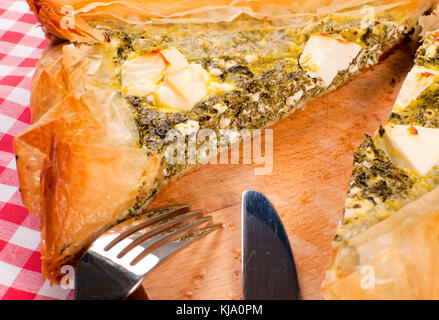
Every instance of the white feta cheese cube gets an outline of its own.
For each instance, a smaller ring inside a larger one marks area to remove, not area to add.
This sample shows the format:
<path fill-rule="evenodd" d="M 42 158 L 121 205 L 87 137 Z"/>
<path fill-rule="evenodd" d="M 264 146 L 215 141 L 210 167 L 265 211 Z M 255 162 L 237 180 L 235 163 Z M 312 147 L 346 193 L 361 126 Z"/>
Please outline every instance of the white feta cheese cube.
<path fill-rule="evenodd" d="M 163 77 L 163 72 L 166 66 L 165 62 L 161 56 L 156 54 L 149 54 L 124 62 L 121 67 L 121 81 L 124 94 L 129 95 L 145 96 L 156 90 L 156 85 Z"/>
<path fill-rule="evenodd" d="M 346 40 L 338 35 L 332 35 L 321 33 L 316 33 L 311 35 L 306 44 L 305 48 L 300 57 L 299 62 L 300 66 L 306 71 L 310 77 L 321 79 L 326 87 L 330 85 L 339 72 L 348 69 L 353 60 L 355 59 L 361 50 L 361 46 L 353 42 Z"/>
<path fill-rule="evenodd" d="M 439 164 L 439 128 L 427 128 L 418 126 L 406 125 L 395 125 L 388 123 L 382 126 L 385 131 L 382 137 L 379 138 L 381 144 L 391 160 L 398 165 L 405 168 L 413 170 L 419 175 L 424 176 L 428 174 L 433 168 Z"/>
<path fill-rule="evenodd" d="M 406 78 L 403 83 L 393 109 L 396 112 L 403 110 L 425 90 L 434 83 L 435 76 L 439 74 L 439 71 L 434 70 L 419 66 L 414 66 L 408 74 Z"/>

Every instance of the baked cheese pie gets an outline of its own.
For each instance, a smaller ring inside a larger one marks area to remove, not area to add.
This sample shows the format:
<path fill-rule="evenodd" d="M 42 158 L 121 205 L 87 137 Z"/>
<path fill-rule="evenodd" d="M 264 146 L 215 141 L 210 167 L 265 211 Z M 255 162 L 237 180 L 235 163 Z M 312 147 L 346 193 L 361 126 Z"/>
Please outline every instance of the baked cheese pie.
<path fill-rule="evenodd" d="M 177 130 L 187 138 L 201 129 L 211 129 L 219 136 L 222 130 L 260 129 L 269 126 L 304 106 L 308 101 L 329 93 L 362 71 L 376 64 L 386 51 L 418 31 L 417 19 L 430 9 L 433 1 L 408 0 L 300 1 L 238 1 L 224 0 L 202 1 L 129 1 L 27 0 L 49 36 L 58 40 L 45 51 L 33 78 L 31 103 L 32 125 L 14 139 L 23 201 L 30 211 L 40 216 L 42 223 L 42 252 L 43 274 L 53 280 L 58 279 L 60 265 L 74 262 L 92 240 L 103 230 L 123 219 L 144 211 L 161 187 L 195 167 L 190 163 L 169 163 L 164 155 L 170 141 L 165 138 L 170 130 Z M 392 143 L 391 136 L 404 129 L 392 123 L 395 129 L 384 127 L 383 143 Z M 393 169 L 398 177 L 406 172 Z M 407 173 L 407 181 L 413 181 L 412 173 Z"/>

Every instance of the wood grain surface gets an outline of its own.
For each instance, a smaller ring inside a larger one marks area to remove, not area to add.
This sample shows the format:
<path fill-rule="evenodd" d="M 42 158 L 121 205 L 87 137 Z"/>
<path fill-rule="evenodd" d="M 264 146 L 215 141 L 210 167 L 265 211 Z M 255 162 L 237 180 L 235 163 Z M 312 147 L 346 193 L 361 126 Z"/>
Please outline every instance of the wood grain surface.
<path fill-rule="evenodd" d="M 334 92 L 307 105 L 305 109 L 276 124 L 273 129 L 274 145 L 274 165 L 271 175 L 254 175 L 254 169 L 259 165 L 207 165 L 189 174 L 162 190 L 152 205 L 156 207 L 187 203 L 191 204 L 193 209 L 201 208 L 213 217 L 215 222 L 223 222 L 224 227 L 170 258 L 150 274 L 143 283 L 150 299 L 241 299 L 241 264 L 240 260 L 241 230 L 241 193 L 250 188 L 265 193 L 279 212 L 289 237 L 296 261 L 303 299 L 320 299 L 320 283 L 331 255 L 331 243 L 338 222 L 342 215 L 345 196 L 352 167 L 352 154 L 361 142 L 364 133 L 373 134 L 379 124 L 387 119 L 402 82 L 413 63 L 413 56 L 408 48 L 399 48 L 373 69 L 365 72 L 355 79 Z"/>

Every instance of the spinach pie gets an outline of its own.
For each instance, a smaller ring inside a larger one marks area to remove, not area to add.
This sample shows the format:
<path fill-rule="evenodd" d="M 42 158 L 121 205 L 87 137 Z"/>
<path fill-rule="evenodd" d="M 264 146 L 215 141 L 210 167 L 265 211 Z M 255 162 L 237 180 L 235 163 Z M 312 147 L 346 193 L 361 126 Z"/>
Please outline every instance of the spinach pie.
<path fill-rule="evenodd" d="M 52 280 L 59 280 L 61 264 L 75 262 L 89 243 L 102 231 L 114 224 L 145 209 L 161 187 L 192 169 L 193 163 L 168 163 L 164 155 L 170 142 L 166 137 L 169 130 L 176 130 L 186 137 L 203 129 L 210 129 L 220 135 L 222 130 L 262 129 L 300 109 L 310 100 L 328 94 L 364 70 L 378 63 L 380 58 L 393 47 L 418 32 L 418 18 L 431 9 L 433 0 L 356 0 L 346 1 L 324 0 L 303 1 L 299 0 L 224 0 L 198 1 L 148 0 L 97 1 L 83 0 L 27 0 L 46 33 L 53 41 L 38 64 L 32 83 L 31 103 L 32 125 L 14 139 L 23 202 L 29 210 L 41 218 L 43 275 Z M 413 129 L 429 135 L 434 125 L 434 107 L 431 116 L 416 121 L 415 105 L 409 104 L 384 127 L 383 142 L 393 143 L 391 137 L 414 121 Z M 392 168 L 392 174 L 415 187 L 419 184 L 411 172 Z M 426 68 L 433 63 L 428 52 L 418 58 Z M 408 191 L 400 186 L 397 181 L 391 191 L 403 194 Z M 374 142 L 365 142 L 363 149 L 375 150 Z M 364 191 L 352 186 L 352 199 Z M 401 97 L 401 109 L 407 99 Z M 351 207 L 359 205 L 353 199 Z M 435 99 L 433 95 L 422 99 Z"/>

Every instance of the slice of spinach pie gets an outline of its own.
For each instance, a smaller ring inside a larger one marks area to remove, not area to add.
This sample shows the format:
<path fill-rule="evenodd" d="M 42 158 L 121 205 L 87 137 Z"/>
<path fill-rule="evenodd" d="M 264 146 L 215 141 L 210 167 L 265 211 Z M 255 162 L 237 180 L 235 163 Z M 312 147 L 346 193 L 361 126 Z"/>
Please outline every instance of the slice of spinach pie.
<path fill-rule="evenodd" d="M 439 64 L 439 31 L 434 31 L 427 34 L 424 42 L 417 52 L 414 66 L 408 74 L 403 84 L 388 122 L 380 126 L 373 138 L 367 135 L 354 155 L 354 167 L 347 196 L 344 217 L 338 229 L 336 241 L 342 241 L 353 236 L 379 221 L 386 218 L 401 207 L 431 190 L 439 184 Z"/>
<path fill-rule="evenodd" d="M 423 43 L 417 50 L 415 64 L 404 81 L 388 121 L 379 127 L 373 138 L 367 135 L 354 155 L 354 166 L 345 205 L 344 215 L 338 227 L 334 243 L 335 251 L 323 285 L 325 297 L 335 299 L 439 299 L 438 282 L 431 272 L 436 268 L 439 212 L 439 138 L 439 30 L 426 33 Z"/>

